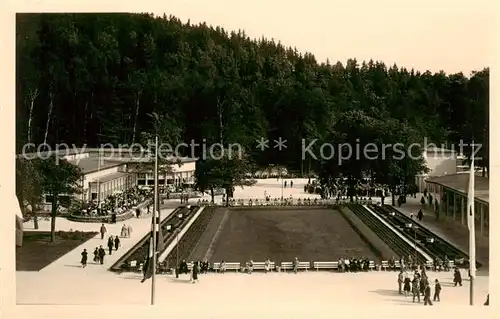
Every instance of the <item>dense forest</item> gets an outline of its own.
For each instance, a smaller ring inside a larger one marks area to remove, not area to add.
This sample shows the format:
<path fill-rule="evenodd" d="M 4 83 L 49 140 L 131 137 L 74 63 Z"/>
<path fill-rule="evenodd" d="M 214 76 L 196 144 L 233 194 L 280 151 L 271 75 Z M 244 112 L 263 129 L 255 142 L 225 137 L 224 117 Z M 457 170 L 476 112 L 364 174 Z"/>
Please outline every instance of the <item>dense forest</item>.
<path fill-rule="evenodd" d="M 228 31 L 218 27 L 185 23 L 174 17 L 157 17 L 147 14 L 18 14 L 17 19 L 17 90 L 16 127 L 18 152 L 27 143 L 64 143 L 94 147 L 102 143 L 125 144 L 142 143 L 156 126 L 162 141 L 173 144 L 183 141 L 239 143 L 245 147 L 250 158 L 256 165 L 279 164 L 302 174 L 311 170 L 326 172 L 323 176 L 333 176 L 339 173 L 353 177 L 360 171 L 369 171 L 383 179 L 407 171 L 415 173 L 422 170 L 420 163 L 347 162 L 339 172 L 337 162 L 302 157 L 302 139 L 333 143 L 352 142 L 361 137 L 364 143 L 372 141 L 382 142 L 423 143 L 424 137 L 436 144 L 457 145 L 460 141 L 482 143 L 480 166 L 488 167 L 489 95 L 489 69 L 478 70 L 469 75 L 421 72 L 395 65 L 387 66 L 381 61 L 355 61 L 318 63 L 312 53 L 301 53 L 293 48 L 269 39 L 251 39 L 242 31 Z M 272 140 L 281 137 L 287 141 L 287 148 L 280 151 L 272 146 L 263 153 L 255 148 L 255 141 L 262 137 Z M 153 112 L 160 118 L 159 125 L 152 123 Z"/>

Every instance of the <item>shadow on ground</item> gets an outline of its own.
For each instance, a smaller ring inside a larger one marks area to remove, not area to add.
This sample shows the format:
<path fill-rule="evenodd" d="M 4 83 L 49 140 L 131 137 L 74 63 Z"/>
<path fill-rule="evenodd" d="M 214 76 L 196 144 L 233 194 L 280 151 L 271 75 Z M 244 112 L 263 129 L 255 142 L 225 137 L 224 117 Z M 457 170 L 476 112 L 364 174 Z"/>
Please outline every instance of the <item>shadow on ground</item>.
<path fill-rule="evenodd" d="M 381 289 L 377 289 L 379 290 L 370 291 L 370 293 L 374 293 L 383 296 L 399 296 L 399 294 L 397 290 Z"/>

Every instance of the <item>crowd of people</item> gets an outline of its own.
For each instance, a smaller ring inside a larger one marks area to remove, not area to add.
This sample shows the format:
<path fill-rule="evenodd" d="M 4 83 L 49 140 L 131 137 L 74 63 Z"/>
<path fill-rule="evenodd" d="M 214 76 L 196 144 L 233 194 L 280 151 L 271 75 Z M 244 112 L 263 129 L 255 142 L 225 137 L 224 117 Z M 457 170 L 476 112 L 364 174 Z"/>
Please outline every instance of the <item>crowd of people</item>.
<path fill-rule="evenodd" d="M 131 209 L 135 206 L 144 201 L 152 195 L 152 191 L 136 187 L 127 190 L 121 193 L 114 194 L 109 196 L 98 203 L 97 200 L 93 200 L 85 204 L 82 210 L 82 215 L 95 217 L 102 216 L 110 216 L 114 214 L 120 214 Z"/>
<path fill-rule="evenodd" d="M 95 247 L 93 254 L 94 256 L 93 261 L 95 264 L 99 264 L 104 265 L 104 260 L 106 255 L 112 255 L 112 251 L 117 251 L 121 244 L 121 238 L 130 238 L 132 232 L 132 228 L 129 224 L 128 226 L 124 224 L 121 229 L 120 236 L 116 236 L 110 235 L 107 240 L 108 254 L 102 244 L 98 246 L 100 247 Z M 88 253 L 87 249 L 83 249 L 81 256 L 81 263 L 83 268 L 87 267 L 88 261 Z M 107 233 L 107 230 L 104 224 L 102 224 L 99 230 L 101 236 L 101 240 L 105 240 L 105 237 Z"/>
<path fill-rule="evenodd" d="M 415 269 L 413 274 L 413 278 L 411 278 L 409 273 L 402 269 L 398 275 L 398 291 L 400 295 L 404 295 L 405 297 L 412 296 L 412 302 L 421 302 L 421 296 L 423 297 L 423 301 L 425 306 L 429 305 L 431 306 L 434 304 L 431 302 L 440 302 L 440 294 L 442 290 L 441 284 L 438 279 L 433 280 L 435 281 L 434 290 L 434 294 L 431 301 L 431 291 L 430 280 L 428 277 L 425 268 Z M 455 267 L 455 276 L 458 274 L 460 277 L 460 271 Z M 461 276 L 460 278 L 460 286 L 461 284 Z"/>

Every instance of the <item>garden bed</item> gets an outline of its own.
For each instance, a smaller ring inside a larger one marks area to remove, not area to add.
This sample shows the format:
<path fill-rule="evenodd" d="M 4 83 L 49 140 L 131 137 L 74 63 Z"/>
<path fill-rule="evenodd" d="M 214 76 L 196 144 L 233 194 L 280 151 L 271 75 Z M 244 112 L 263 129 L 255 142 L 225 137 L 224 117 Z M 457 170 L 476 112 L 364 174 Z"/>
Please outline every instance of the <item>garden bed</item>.
<path fill-rule="evenodd" d="M 97 232 L 82 232 L 78 231 L 70 232 L 56 232 L 55 242 L 50 242 L 51 236 L 51 232 L 32 231 L 23 233 L 23 247 L 16 247 L 16 271 L 38 271 L 50 264 L 78 246 L 84 243 L 98 234 Z"/>

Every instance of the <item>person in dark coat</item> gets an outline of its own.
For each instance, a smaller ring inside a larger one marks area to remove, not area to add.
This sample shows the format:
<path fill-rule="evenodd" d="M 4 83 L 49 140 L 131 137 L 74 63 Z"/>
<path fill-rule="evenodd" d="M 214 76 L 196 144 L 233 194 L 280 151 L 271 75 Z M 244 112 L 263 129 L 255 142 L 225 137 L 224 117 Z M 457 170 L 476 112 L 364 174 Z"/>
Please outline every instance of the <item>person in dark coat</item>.
<path fill-rule="evenodd" d="M 458 283 L 461 287 L 462 285 L 462 280 L 460 272 L 458 268 L 455 268 L 454 275 L 454 280 L 453 278 L 454 284 L 454 286 L 457 286 Z"/>
<path fill-rule="evenodd" d="M 431 289 L 429 284 L 423 284 L 425 285 L 424 292 L 424 306 L 428 305 L 432 306 L 433 305 L 431 300 L 430 297 L 431 293 Z"/>
<path fill-rule="evenodd" d="M 109 251 L 109 255 L 113 254 L 112 253 L 113 248 L 114 244 L 114 241 L 112 236 L 111 235 L 108 239 L 108 243 L 107 244 Z"/>
<path fill-rule="evenodd" d="M 88 253 L 87 252 L 85 248 L 81 254 L 82 257 L 81 260 L 82 267 L 85 268 L 87 264 Z"/>
<path fill-rule="evenodd" d="M 182 261 L 179 266 L 179 274 L 188 274 L 189 271 L 187 263 L 185 260 L 182 260 Z"/>
<path fill-rule="evenodd" d="M 433 301 L 440 301 L 440 293 L 442 289 L 442 288 L 438 280 L 439 279 L 435 279 L 435 290 L 434 294 Z"/>
<path fill-rule="evenodd" d="M 197 261 L 193 263 L 192 274 L 192 282 L 194 283 L 198 281 L 199 265 Z"/>
<path fill-rule="evenodd" d="M 100 264 L 103 264 L 104 262 L 104 258 L 106 254 L 104 249 L 101 244 L 99 251 L 99 258 Z"/>
<path fill-rule="evenodd" d="M 114 243 L 115 250 L 118 250 L 118 248 L 120 245 L 120 240 L 118 236 L 115 236 Z"/>
<path fill-rule="evenodd" d="M 411 288 L 411 281 L 409 277 L 407 275 L 404 280 L 404 286 L 403 288 L 405 297 L 406 297 L 410 294 Z"/>
<path fill-rule="evenodd" d="M 398 290 L 399 294 L 403 295 L 403 290 L 404 276 L 402 269 L 398 275 L 398 281 L 397 279 L 398 284 Z"/>
<path fill-rule="evenodd" d="M 102 239 L 104 239 L 104 235 L 105 235 L 107 231 L 105 226 L 104 225 L 103 223 L 100 228 L 101 238 Z"/>
<path fill-rule="evenodd" d="M 485 300 L 484 306 L 489 306 L 489 295 L 488 293 L 487 297 L 486 302 Z"/>
<path fill-rule="evenodd" d="M 100 248 L 96 247 L 93 253 L 94 257 L 93 260 L 95 263 L 99 263 L 99 249 Z"/>
<path fill-rule="evenodd" d="M 420 209 L 417 214 L 417 217 L 419 221 L 422 221 L 423 217 L 423 213 L 421 209 Z"/>
<path fill-rule="evenodd" d="M 414 303 L 416 298 L 420 303 L 420 281 L 419 277 L 415 276 L 412 282 L 412 291 L 413 301 Z"/>
<path fill-rule="evenodd" d="M 429 287 L 429 283 L 426 275 L 425 277 L 423 272 L 421 278 L 420 283 L 420 291 L 423 296 L 425 296 L 425 290 L 428 285 Z"/>

